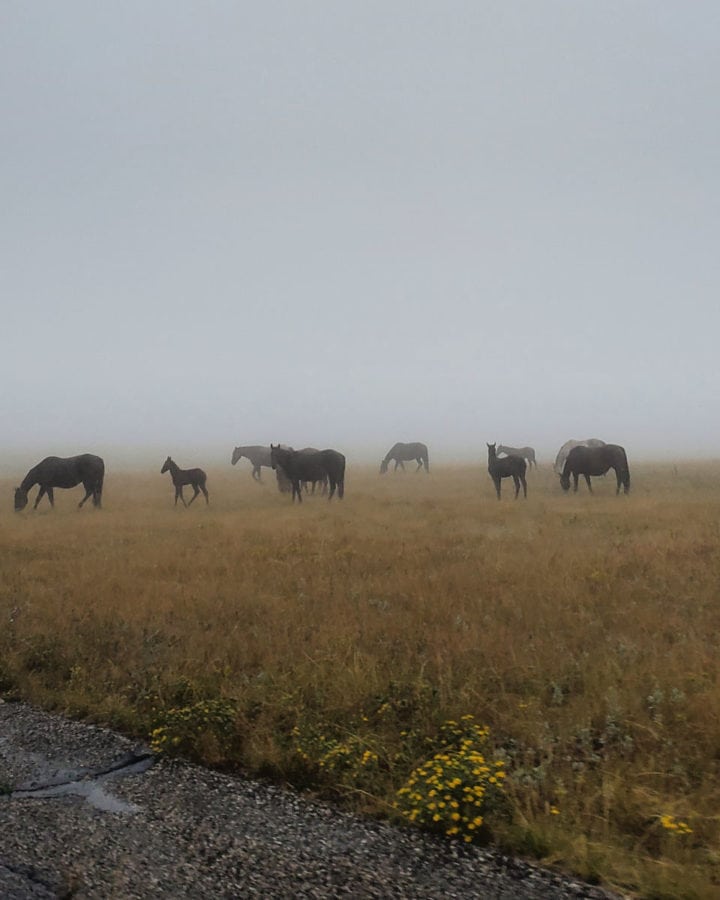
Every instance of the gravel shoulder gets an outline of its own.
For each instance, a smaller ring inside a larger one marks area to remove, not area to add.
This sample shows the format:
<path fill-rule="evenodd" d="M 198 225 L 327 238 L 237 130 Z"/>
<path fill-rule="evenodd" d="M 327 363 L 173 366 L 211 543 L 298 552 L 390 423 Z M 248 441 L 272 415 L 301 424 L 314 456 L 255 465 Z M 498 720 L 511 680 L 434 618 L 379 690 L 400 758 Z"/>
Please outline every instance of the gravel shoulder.
<path fill-rule="evenodd" d="M 125 737 L 99 727 L 73 722 L 22 704 L 0 703 L 0 861 L 0 897 L 15 900 L 35 898 L 237 898 L 241 897 L 308 898 L 352 897 L 357 898 L 588 898 L 606 900 L 618 896 L 491 850 L 468 847 L 378 822 L 367 821 L 284 790 L 177 761 L 155 760 Z"/>

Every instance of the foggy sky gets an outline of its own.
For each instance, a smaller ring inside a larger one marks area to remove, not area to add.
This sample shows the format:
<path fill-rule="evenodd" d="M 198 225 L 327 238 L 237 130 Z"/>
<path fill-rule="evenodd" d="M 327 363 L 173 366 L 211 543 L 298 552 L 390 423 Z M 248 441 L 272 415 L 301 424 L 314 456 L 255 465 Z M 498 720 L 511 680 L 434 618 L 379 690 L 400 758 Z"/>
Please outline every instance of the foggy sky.
<path fill-rule="evenodd" d="M 109 2 L 6 2 L 0 6 L 0 252 L 3 336 L 0 364 L 0 449 L 19 457 L 145 447 L 182 456 L 271 441 L 338 447 L 351 457 L 380 457 L 395 440 L 423 440 L 439 458 L 484 456 L 484 440 L 535 445 L 549 455 L 569 438 L 599 437 L 624 444 L 632 455 L 720 455 L 718 396 L 720 157 L 720 7 L 716 4 L 631 0 L 491 2 Z"/>

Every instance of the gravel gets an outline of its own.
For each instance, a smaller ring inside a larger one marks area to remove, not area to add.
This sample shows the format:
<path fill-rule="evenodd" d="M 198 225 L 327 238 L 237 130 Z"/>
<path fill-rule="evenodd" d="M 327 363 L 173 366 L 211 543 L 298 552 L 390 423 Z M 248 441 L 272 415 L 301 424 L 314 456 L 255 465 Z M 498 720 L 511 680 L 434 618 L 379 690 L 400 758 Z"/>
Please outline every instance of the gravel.
<path fill-rule="evenodd" d="M 619 896 L 491 850 L 475 848 L 356 817 L 285 790 L 181 762 L 160 759 L 150 765 L 127 738 L 98 727 L 75 722 L 19 704 L 0 703 L 0 792 L 0 866 L 0 897 L 15 900 L 34 898 L 235 898 L 244 897 L 301 898 L 514 898 L 595 898 L 601 900 Z M 109 765 L 119 760 L 122 767 L 108 772 Z"/>

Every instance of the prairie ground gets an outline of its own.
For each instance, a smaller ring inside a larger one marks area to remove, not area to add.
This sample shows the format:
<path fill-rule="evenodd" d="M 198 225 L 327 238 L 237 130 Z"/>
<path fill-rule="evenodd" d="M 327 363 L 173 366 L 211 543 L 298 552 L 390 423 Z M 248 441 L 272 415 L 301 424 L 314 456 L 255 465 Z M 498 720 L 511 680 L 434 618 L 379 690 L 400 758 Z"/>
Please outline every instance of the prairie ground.
<path fill-rule="evenodd" d="M 56 492 L 56 509 L 12 514 L 12 482 L 0 486 L 0 692 L 143 735 L 174 734 L 176 747 L 204 761 L 335 794 L 369 814 L 393 814 L 393 799 L 445 722 L 468 716 L 489 728 L 492 753 L 507 765 L 506 801 L 492 822 L 492 838 L 507 847 L 644 896 L 716 896 L 720 886 L 720 463 L 633 466 L 632 495 L 616 497 L 613 476 L 595 480 L 596 493 L 563 496 L 548 466 L 529 475 L 529 500 L 514 502 L 507 481 L 499 504 L 483 466 L 436 468 L 432 475 L 386 474 L 349 467 L 342 503 L 309 496 L 300 507 L 276 491 L 271 474 L 257 486 L 246 468 L 209 470 L 210 504 L 175 509 L 169 477 L 108 470 L 102 511 L 75 509 L 83 489 Z M 195 727 L 191 710 L 232 710 L 222 729 Z"/>

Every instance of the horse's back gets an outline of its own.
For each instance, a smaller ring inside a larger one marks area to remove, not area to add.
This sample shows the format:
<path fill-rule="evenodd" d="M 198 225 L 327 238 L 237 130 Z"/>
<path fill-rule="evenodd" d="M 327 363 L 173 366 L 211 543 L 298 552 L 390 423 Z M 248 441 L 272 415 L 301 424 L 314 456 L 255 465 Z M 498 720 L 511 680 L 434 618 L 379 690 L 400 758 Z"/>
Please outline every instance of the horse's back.
<path fill-rule="evenodd" d="M 82 482 L 101 483 L 104 476 L 104 460 L 96 455 L 88 453 L 66 458 L 52 456 L 44 458 L 34 469 L 39 482 L 52 487 L 73 487 Z"/>
<path fill-rule="evenodd" d="M 333 449 L 326 449 L 319 452 L 328 474 L 336 478 L 343 478 L 346 464 L 346 457 L 341 453 Z"/>
<path fill-rule="evenodd" d="M 407 461 L 427 456 L 428 452 L 427 446 L 423 443 L 419 442 L 411 442 L 409 443 L 397 442 L 391 449 L 388 454 L 388 459 L 399 459 Z"/>
<path fill-rule="evenodd" d="M 572 448 L 569 452 L 565 462 L 564 471 L 575 472 L 579 474 L 596 475 L 603 475 L 612 467 L 619 466 L 624 469 L 627 465 L 626 451 L 620 445 L 607 444 L 588 446 L 585 442 Z"/>

